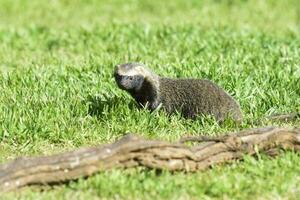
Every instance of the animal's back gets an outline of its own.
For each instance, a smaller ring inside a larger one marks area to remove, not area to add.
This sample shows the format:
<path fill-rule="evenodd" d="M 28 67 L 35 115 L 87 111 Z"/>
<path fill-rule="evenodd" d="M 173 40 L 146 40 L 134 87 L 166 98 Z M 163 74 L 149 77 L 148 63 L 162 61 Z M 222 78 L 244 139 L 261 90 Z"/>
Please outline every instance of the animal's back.
<path fill-rule="evenodd" d="M 236 101 L 222 89 L 218 86 L 212 82 L 208 80 L 194 79 L 175 79 L 161 78 L 160 81 L 159 87 L 161 102 L 163 106 L 169 114 L 177 110 L 181 112 L 186 117 L 190 118 L 194 118 L 198 115 L 211 115 L 215 117 L 218 121 L 222 121 L 229 116 L 238 121 L 242 121 L 242 115 L 240 107 Z"/>

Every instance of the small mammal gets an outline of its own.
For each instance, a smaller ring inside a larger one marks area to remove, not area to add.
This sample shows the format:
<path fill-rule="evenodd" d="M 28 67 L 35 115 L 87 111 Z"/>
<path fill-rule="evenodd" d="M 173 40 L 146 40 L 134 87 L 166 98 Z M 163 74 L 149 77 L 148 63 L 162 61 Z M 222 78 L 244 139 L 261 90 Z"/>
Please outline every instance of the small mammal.
<path fill-rule="evenodd" d="M 115 66 L 114 76 L 118 87 L 128 92 L 141 106 L 145 106 L 152 111 L 161 106 L 166 112 L 170 114 L 177 111 L 182 114 L 185 118 L 194 118 L 200 115 L 211 115 L 219 122 L 223 122 L 227 117 L 231 117 L 235 122 L 241 122 L 243 118 L 239 104 L 227 93 L 221 88 L 211 81 L 202 79 L 175 79 L 160 77 L 143 64 L 139 63 L 126 63 Z"/>

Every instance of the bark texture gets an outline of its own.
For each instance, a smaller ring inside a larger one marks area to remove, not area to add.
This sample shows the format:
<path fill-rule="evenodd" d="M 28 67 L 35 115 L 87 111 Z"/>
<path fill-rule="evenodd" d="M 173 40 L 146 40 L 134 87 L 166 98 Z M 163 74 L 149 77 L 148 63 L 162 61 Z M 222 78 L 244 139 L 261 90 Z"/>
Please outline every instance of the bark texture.
<path fill-rule="evenodd" d="M 63 182 L 89 176 L 102 171 L 114 168 L 126 168 L 138 166 L 159 169 L 164 169 L 172 171 L 192 171 L 203 170 L 217 164 L 229 162 L 233 160 L 242 159 L 245 154 L 254 155 L 259 151 L 272 156 L 276 155 L 279 149 L 285 149 L 300 152 L 300 128 L 288 128 L 262 127 L 264 128 L 250 129 L 235 133 L 231 133 L 220 137 L 207 137 L 203 136 L 195 137 L 185 137 L 176 143 L 154 140 L 149 140 L 133 135 L 127 135 L 114 143 L 95 147 L 83 148 L 69 152 L 48 156 L 22 158 L 18 158 L 11 162 L 0 166 L 0 191 L 4 192 L 28 185 L 35 184 L 46 184 Z M 186 145 L 185 142 L 193 142 L 194 146 Z"/>

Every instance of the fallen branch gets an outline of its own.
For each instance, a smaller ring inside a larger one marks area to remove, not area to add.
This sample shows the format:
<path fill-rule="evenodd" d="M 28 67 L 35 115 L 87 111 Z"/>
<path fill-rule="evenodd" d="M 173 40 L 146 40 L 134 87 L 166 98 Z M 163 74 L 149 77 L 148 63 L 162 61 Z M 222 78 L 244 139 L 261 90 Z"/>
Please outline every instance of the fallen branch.
<path fill-rule="evenodd" d="M 148 140 L 132 135 L 125 136 L 118 141 L 112 144 L 88 148 L 84 148 L 65 153 L 49 156 L 26 158 L 19 158 L 7 164 L 0 166 L 0 191 L 7 191 L 27 185 L 36 184 L 45 184 L 63 182 L 93 175 L 98 172 L 114 168 L 125 168 L 139 166 L 144 166 L 149 168 L 162 169 L 173 171 L 193 171 L 202 170 L 214 165 L 238 159 L 242 159 L 245 154 L 254 155 L 259 151 L 263 151 L 270 155 L 276 154 L 278 148 L 300 151 L 300 129 L 295 129 L 268 127 L 266 128 L 252 129 L 214 138 L 200 136 L 183 138 L 179 143 L 171 143 L 163 141 Z M 183 143 L 189 141 L 202 143 L 189 147 Z"/>
<path fill-rule="evenodd" d="M 273 121 L 289 122 L 294 121 L 300 118 L 300 113 L 298 112 L 294 112 L 296 113 L 279 114 L 275 114 L 267 117 L 268 120 Z"/>

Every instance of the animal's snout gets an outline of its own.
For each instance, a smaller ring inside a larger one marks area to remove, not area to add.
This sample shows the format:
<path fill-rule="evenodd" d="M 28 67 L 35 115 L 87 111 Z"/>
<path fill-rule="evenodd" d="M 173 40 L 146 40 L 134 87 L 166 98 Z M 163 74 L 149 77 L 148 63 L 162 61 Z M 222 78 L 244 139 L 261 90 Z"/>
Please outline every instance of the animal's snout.
<path fill-rule="evenodd" d="M 122 80 L 122 76 L 117 73 L 115 73 L 114 76 L 117 82 L 120 82 Z"/>
<path fill-rule="evenodd" d="M 114 75 L 116 80 L 121 80 L 122 78 L 122 76 L 120 74 L 116 73 Z"/>
<path fill-rule="evenodd" d="M 115 73 L 114 76 L 115 76 L 115 80 L 118 86 L 122 89 L 126 90 L 126 87 L 127 83 L 125 79 L 124 80 L 124 76 L 120 75 L 117 73 Z"/>

